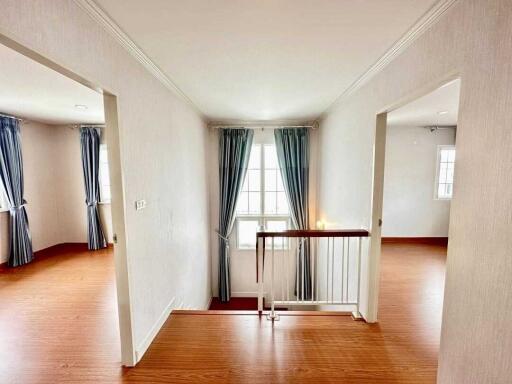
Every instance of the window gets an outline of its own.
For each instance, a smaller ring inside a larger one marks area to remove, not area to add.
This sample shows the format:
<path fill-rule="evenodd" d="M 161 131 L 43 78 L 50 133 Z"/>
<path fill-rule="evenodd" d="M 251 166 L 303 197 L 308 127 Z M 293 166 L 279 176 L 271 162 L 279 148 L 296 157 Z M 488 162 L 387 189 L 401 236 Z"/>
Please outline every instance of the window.
<path fill-rule="evenodd" d="M 251 151 L 247 173 L 237 205 L 237 245 L 239 249 L 254 249 L 256 244 L 256 232 L 261 228 L 271 231 L 281 231 L 290 228 L 290 216 L 288 203 L 277 159 L 276 148 L 274 144 L 253 144 Z M 275 244 L 275 248 L 283 248 L 283 244 Z"/>
<path fill-rule="evenodd" d="M 455 146 L 438 146 L 438 159 L 436 187 L 436 199 L 451 199 L 453 192 L 454 169 L 455 159 Z"/>
<path fill-rule="evenodd" d="M 10 205 L 8 202 L 7 196 L 3 187 L 3 186 L 0 185 L 0 212 L 9 210 Z"/>
<path fill-rule="evenodd" d="M 110 179 L 109 175 L 108 158 L 108 153 L 106 144 L 100 144 L 99 159 L 99 174 L 100 200 L 101 203 L 110 203 L 111 199 Z"/>

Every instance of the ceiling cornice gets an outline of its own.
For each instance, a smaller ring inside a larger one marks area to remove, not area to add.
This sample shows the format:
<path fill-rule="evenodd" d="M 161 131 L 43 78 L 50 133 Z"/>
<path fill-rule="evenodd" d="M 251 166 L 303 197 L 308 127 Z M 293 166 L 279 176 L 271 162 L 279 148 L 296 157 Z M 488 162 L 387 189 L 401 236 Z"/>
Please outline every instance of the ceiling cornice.
<path fill-rule="evenodd" d="M 157 79 L 167 88 L 175 94 L 182 100 L 192 107 L 204 120 L 206 116 L 191 99 L 155 64 L 115 22 L 105 11 L 92 0 L 73 0 L 84 10 L 111 35 L 142 65 Z"/>
<path fill-rule="evenodd" d="M 334 100 L 324 112 L 320 115 L 318 119 L 322 119 L 337 106 L 358 90 L 381 71 L 392 61 L 410 46 L 416 40 L 439 20 L 442 15 L 458 0 L 440 0 L 421 17 L 385 54 L 355 81 L 338 97 Z"/>

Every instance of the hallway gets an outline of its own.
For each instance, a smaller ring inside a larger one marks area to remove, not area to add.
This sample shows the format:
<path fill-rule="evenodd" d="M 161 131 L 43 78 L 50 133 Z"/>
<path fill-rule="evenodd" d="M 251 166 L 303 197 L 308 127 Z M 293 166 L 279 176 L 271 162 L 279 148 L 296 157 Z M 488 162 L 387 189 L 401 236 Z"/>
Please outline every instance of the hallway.
<path fill-rule="evenodd" d="M 370 325 L 353 321 L 347 316 L 297 316 L 292 313 L 283 315 L 273 328 L 271 323 L 252 314 L 222 315 L 215 313 L 174 311 L 137 368 L 125 369 L 119 367 L 118 327 L 115 300 L 114 267 L 110 250 L 91 253 L 78 246 L 64 246 L 56 249 L 51 257 L 44 257 L 23 268 L 0 272 L 0 383 L 60 383 L 93 382 L 97 383 L 220 382 L 333 382 L 358 383 L 435 383 L 444 280 L 445 246 L 407 244 L 384 244 L 383 251 L 380 315 L 380 324 Z"/>

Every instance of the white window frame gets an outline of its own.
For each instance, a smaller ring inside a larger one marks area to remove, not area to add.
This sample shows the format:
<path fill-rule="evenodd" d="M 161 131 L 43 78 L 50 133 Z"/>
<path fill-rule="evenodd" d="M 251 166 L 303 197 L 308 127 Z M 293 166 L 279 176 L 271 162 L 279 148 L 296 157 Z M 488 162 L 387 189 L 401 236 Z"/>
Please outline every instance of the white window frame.
<path fill-rule="evenodd" d="M 236 246 L 237 250 L 255 250 L 255 247 L 247 247 L 239 244 L 239 223 L 242 221 L 258 221 L 259 228 L 262 229 L 266 227 L 267 222 L 272 221 L 286 221 L 286 229 L 291 229 L 292 225 L 291 214 L 265 214 L 265 170 L 264 149 L 265 145 L 275 145 L 273 134 L 272 130 L 260 132 L 255 132 L 253 145 L 260 145 L 260 214 L 236 214 L 235 228 Z M 276 246 L 280 247 L 281 245 L 278 241 Z M 287 250 L 287 242 L 283 249 Z"/>
<path fill-rule="evenodd" d="M 441 163 L 441 153 L 443 149 L 451 149 L 456 150 L 456 149 L 455 145 L 438 145 L 437 149 L 436 166 L 436 175 L 434 189 L 434 199 L 437 200 L 451 200 L 453 197 L 453 190 L 454 180 L 452 180 L 452 196 L 448 197 L 440 197 L 439 194 L 440 173 Z M 455 164 L 456 159 L 455 157 L 454 164 Z"/>

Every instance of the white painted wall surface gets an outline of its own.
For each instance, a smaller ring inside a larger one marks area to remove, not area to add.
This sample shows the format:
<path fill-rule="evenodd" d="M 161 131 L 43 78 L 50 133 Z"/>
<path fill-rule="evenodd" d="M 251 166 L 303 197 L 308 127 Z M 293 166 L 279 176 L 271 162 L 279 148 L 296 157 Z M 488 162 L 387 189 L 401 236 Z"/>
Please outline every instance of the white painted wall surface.
<path fill-rule="evenodd" d="M 209 227 L 206 161 L 207 132 L 204 121 L 194 108 L 183 101 L 156 79 L 73 0 L 6 0 L 2 2 L 1 34 L 33 50 L 117 96 L 120 127 L 120 147 L 124 197 L 126 236 L 128 267 L 128 278 L 130 294 L 131 328 L 137 356 L 141 357 L 158 330 L 161 323 L 173 308 L 206 308 L 211 295 L 209 248 Z M 146 199 L 146 210 L 136 211 L 133 202 L 138 199 Z"/>
<path fill-rule="evenodd" d="M 449 129 L 433 131 L 420 127 L 387 126 L 386 149 L 382 237 L 447 237 L 449 220 L 450 200 L 440 200 L 435 198 L 435 186 L 437 167 L 437 153 L 439 145 L 455 145 L 455 129 Z"/>
<path fill-rule="evenodd" d="M 347 227 L 369 226 L 371 216 L 372 170 L 373 149 L 377 114 L 428 92 L 457 75 L 462 78 L 457 139 L 457 162 L 455 168 L 455 187 L 451 207 L 447 270 L 438 379 L 438 383 L 508 383 L 512 374 L 510 358 L 512 351 L 512 296 L 510 288 L 512 284 L 512 204 L 510 198 L 512 194 L 512 131 L 510 127 L 512 119 L 512 67 L 509 62 L 512 49 L 512 3 L 508 0 L 459 0 L 440 20 L 375 77 L 329 112 L 321 122 L 320 213 L 329 220 Z M 366 280 L 362 293 L 367 294 Z"/>

